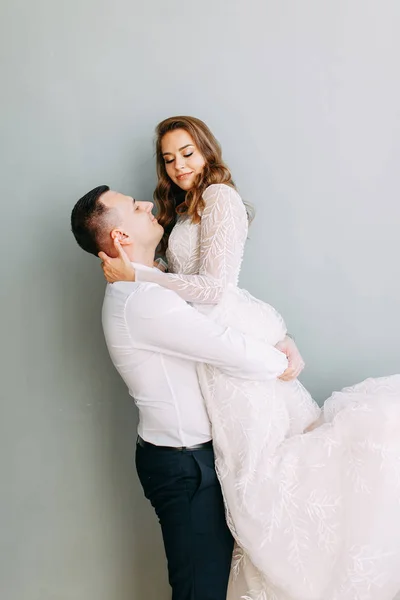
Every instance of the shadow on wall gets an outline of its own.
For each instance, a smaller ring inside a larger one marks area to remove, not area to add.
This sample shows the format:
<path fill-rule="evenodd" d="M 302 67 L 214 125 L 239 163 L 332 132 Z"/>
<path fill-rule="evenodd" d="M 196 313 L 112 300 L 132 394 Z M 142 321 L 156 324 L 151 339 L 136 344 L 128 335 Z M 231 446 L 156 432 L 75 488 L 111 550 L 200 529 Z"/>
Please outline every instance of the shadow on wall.
<path fill-rule="evenodd" d="M 101 329 L 101 308 L 105 285 L 98 260 L 80 250 L 66 226 L 66 218 L 59 222 L 59 215 L 52 215 L 50 223 L 43 223 L 35 230 L 33 244 L 36 252 L 26 260 L 27 286 L 29 291 L 24 300 L 34 317 L 27 320 L 25 357 L 30 357 L 34 389 L 39 391 L 35 407 L 39 429 L 35 433 L 35 443 L 47 462 L 35 465 L 38 477 L 45 484 L 38 487 L 36 502 L 47 505 L 42 524 L 37 518 L 32 528 L 32 545 L 41 529 L 53 529 L 52 538 L 45 539 L 41 558 L 43 573 L 37 572 L 36 583 L 43 598 L 60 589 L 78 600 L 93 598 L 107 600 L 112 597 L 124 600 L 135 598 L 168 598 L 166 566 L 160 530 L 155 514 L 144 496 L 136 474 L 134 458 L 136 436 L 137 414 L 133 401 L 110 361 Z M 29 555 L 24 559 L 35 567 L 35 560 Z M 38 352 L 38 339 L 46 353 Z M 47 235 L 44 243 L 40 238 L 45 230 Z"/>
<path fill-rule="evenodd" d="M 90 412 L 93 418 L 97 418 L 99 428 L 96 440 L 101 458 L 98 465 L 104 482 L 103 491 L 108 497 L 107 514 L 113 528 L 106 537 L 111 537 L 114 554 L 112 562 L 118 574 L 118 597 L 128 600 L 141 597 L 167 598 L 169 593 L 166 571 L 166 565 L 160 529 L 153 510 L 145 498 L 137 476 L 134 461 L 137 421 L 137 413 L 133 400 L 128 394 L 126 387 L 112 365 L 104 342 L 100 318 L 105 285 L 99 262 L 96 258 L 79 251 L 75 259 L 57 268 L 58 272 L 64 274 L 59 282 L 67 293 L 68 307 L 63 307 L 62 338 L 68 337 L 68 351 L 71 356 L 78 376 L 82 382 L 82 405 L 86 403 L 87 396 L 91 398 Z"/>

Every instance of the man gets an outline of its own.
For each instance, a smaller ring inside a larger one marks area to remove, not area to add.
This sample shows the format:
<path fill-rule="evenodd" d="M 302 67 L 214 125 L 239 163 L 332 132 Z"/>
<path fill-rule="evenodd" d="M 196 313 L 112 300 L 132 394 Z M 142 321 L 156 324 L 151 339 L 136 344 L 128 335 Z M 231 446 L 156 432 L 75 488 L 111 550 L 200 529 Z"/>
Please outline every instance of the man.
<path fill-rule="evenodd" d="M 173 592 L 173 600 L 225 600 L 233 546 L 233 540 L 226 523 L 222 495 L 215 471 L 210 426 L 196 373 L 196 363 L 202 362 L 215 365 L 225 373 L 239 378 L 264 380 L 275 378 L 286 371 L 288 364 L 286 356 L 275 348 L 228 328 L 222 327 L 187 304 L 176 293 L 152 283 L 138 282 L 120 282 L 106 287 L 102 318 L 104 332 L 111 359 L 124 380 L 139 410 L 139 419 L 136 463 L 138 474 L 146 496 L 152 504 L 160 521 L 168 565 L 169 579 Z M 163 229 L 152 214 L 152 203 L 136 201 L 132 198 L 110 190 L 107 186 L 100 186 L 83 196 L 74 207 L 71 218 L 72 229 L 79 246 L 96 256 L 101 251 L 115 257 L 115 245 L 122 248 L 136 268 L 153 269 L 155 251 L 163 234 Z"/>

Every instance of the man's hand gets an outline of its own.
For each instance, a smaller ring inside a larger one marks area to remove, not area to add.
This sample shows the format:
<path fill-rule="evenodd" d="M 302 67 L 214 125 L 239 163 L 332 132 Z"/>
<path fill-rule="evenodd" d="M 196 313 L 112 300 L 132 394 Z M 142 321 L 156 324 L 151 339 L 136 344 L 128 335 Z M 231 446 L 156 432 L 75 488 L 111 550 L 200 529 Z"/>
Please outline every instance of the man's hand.
<path fill-rule="evenodd" d="M 297 378 L 301 372 L 304 368 L 305 364 L 295 343 L 292 339 L 287 336 L 283 340 L 276 345 L 276 348 L 287 356 L 288 360 L 288 367 L 284 373 L 279 377 L 280 380 L 285 381 L 291 381 Z"/>
<path fill-rule="evenodd" d="M 321 426 L 324 422 L 323 412 L 321 412 L 321 414 L 319 418 L 314 422 L 309 425 L 304 431 L 304 433 L 307 433 L 312 431 Z"/>
<path fill-rule="evenodd" d="M 121 245 L 119 240 L 115 239 L 114 244 L 117 254 L 117 258 L 111 258 L 105 252 L 100 252 L 98 255 L 102 262 L 101 265 L 105 278 L 110 284 L 119 281 L 135 281 L 135 271 L 127 255 Z"/>

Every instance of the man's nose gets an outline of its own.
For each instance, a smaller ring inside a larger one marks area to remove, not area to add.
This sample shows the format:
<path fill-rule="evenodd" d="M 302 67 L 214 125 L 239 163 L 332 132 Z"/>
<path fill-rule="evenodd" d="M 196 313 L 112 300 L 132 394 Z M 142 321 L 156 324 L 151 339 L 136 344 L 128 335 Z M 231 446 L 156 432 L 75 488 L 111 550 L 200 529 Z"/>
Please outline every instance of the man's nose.
<path fill-rule="evenodd" d="M 153 207 L 153 203 L 149 201 L 142 201 L 141 204 L 141 209 L 145 211 L 150 213 L 152 211 Z"/>

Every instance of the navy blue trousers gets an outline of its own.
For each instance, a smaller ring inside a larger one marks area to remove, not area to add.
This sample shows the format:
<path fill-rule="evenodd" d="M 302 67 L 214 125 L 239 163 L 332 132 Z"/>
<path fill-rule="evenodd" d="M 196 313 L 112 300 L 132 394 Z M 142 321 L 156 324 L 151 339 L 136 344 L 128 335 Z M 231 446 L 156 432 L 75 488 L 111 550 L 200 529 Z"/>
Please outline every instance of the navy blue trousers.
<path fill-rule="evenodd" d="M 160 522 L 168 565 L 169 582 L 172 588 L 172 600 L 226 600 L 226 596 L 233 548 L 233 539 L 226 523 L 221 489 L 215 472 L 213 447 L 191 451 L 183 451 L 136 445 L 136 467 L 145 494 L 154 508 Z"/>

